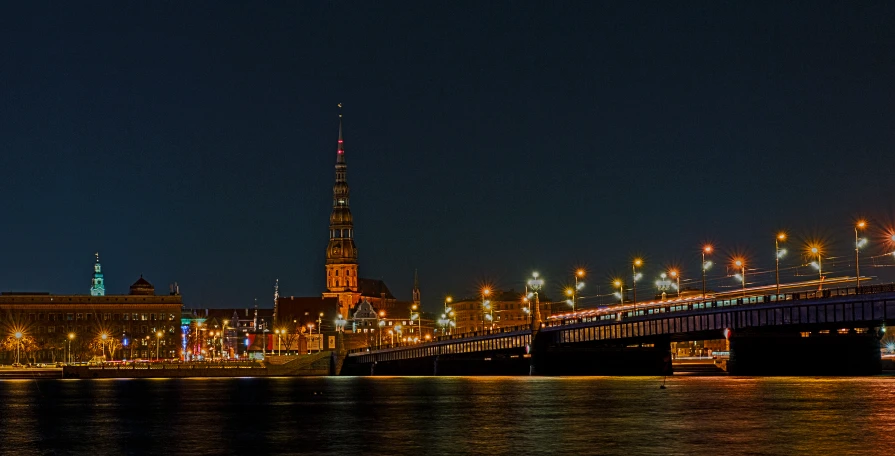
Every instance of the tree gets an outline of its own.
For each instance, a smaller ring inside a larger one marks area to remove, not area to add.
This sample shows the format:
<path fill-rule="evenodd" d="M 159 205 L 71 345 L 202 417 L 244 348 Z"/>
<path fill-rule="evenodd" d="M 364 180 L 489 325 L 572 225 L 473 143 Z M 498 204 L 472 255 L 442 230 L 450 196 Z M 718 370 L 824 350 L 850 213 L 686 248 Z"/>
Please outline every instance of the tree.
<path fill-rule="evenodd" d="M 25 334 L 19 339 L 13 335 L 9 335 L 0 342 L 0 346 L 4 351 L 8 351 L 14 357 L 17 347 L 19 351 L 19 363 L 23 359 L 28 359 L 28 354 L 36 349 L 38 345 L 32 336 Z"/>

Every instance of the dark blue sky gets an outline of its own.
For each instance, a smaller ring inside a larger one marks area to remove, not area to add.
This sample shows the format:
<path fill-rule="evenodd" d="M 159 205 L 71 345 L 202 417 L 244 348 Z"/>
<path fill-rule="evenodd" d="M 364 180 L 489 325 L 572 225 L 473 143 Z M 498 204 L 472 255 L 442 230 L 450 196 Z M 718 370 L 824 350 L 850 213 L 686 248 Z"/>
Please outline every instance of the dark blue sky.
<path fill-rule="evenodd" d="M 654 278 L 665 264 L 678 263 L 688 278 L 697 275 L 701 241 L 714 240 L 719 264 L 731 252 L 743 252 L 755 268 L 773 267 L 773 235 L 781 226 L 790 230 L 793 250 L 811 236 L 825 239 L 831 256 L 849 256 L 854 217 L 870 218 L 874 255 L 886 252 L 879 230 L 895 221 L 895 84 L 895 6 L 887 2 L 778 4 L 594 2 L 323 2 L 279 3 L 179 2 L 123 5 L 118 2 L 5 4 L 0 11 L 0 195 L 0 289 L 87 293 L 94 251 L 100 251 L 110 293 L 122 293 L 142 273 L 162 291 L 178 280 L 188 306 L 271 305 L 274 278 L 285 295 L 317 295 L 322 291 L 337 130 L 337 102 L 343 103 L 349 179 L 362 277 L 383 278 L 400 298 L 409 298 L 414 268 L 418 268 L 426 308 L 436 309 L 445 293 L 470 294 L 484 281 L 518 289 L 532 269 L 540 270 L 552 286 L 565 282 L 575 264 L 587 264 L 591 291 L 628 268 L 634 254 L 647 258 L 646 276 Z M 723 267 L 711 272 L 722 283 Z"/>

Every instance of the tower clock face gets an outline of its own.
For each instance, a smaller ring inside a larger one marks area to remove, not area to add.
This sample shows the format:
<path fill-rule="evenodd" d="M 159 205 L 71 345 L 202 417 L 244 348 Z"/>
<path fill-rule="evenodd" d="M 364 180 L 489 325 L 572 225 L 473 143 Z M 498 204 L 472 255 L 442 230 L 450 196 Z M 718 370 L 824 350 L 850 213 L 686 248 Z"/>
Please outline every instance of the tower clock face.
<path fill-rule="evenodd" d="M 334 246 L 332 250 L 334 255 L 338 255 L 339 254 L 341 250 L 340 246 Z"/>

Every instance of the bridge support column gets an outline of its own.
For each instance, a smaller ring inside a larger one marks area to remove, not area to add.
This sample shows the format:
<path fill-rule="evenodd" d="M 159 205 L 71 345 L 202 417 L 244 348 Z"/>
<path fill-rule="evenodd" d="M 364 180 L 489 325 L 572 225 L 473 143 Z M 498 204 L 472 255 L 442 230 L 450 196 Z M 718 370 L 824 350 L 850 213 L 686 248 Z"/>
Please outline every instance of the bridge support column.
<path fill-rule="evenodd" d="M 872 375 L 881 373 L 881 357 L 878 332 L 872 328 L 860 333 L 852 329 L 843 334 L 835 330 L 803 332 L 774 330 L 769 328 L 765 331 L 754 331 L 732 335 L 730 339 L 730 359 L 728 363 L 728 370 L 731 375 Z"/>
<path fill-rule="evenodd" d="M 557 344 L 545 339 L 551 335 L 543 332 L 533 346 L 533 370 L 535 375 L 563 375 L 567 376 L 612 375 L 672 375 L 672 368 L 669 337 L 663 336 L 637 342 Z"/>

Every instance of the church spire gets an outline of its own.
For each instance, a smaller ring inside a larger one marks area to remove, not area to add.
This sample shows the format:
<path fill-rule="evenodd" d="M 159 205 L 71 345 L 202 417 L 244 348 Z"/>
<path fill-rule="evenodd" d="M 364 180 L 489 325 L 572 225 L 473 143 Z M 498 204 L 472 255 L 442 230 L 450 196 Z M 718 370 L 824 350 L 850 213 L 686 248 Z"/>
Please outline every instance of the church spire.
<path fill-rule="evenodd" d="M 339 305 L 338 314 L 348 316 L 348 309 L 356 303 L 359 296 L 358 290 L 357 263 L 357 251 L 354 241 L 353 220 L 349 205 L 349 199 L 350 193 L 347 181 L 347 165 L 345 157 L 342 122 L 341 104 L 339 104 L 339 131 L 336 163 L 335 168 L 335 180 L 333 188 L 333 206 L 330 218 L 329 241 L 326 254 L 327 288 L 329 292 L 323 295 L 333 295 L 339 298 Z"/>
<path fill-rule="evenodd" d="M 418 272 L 415 268 L 414 273 L 414 282 L 412 294 L 414 304 L 420 305 L 421 297 L 419 286 Z"/>
<path fill-rule="evenodd" d="M 90 289 L 90 294 L 93 296 L 105 296 L 104 279 L 99 258 L 98 252 L 95 253 L 96 261 L 94 267 L 94 272 L 92 280 L 92 285 Z"/>

